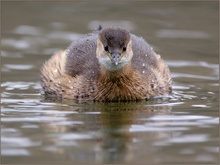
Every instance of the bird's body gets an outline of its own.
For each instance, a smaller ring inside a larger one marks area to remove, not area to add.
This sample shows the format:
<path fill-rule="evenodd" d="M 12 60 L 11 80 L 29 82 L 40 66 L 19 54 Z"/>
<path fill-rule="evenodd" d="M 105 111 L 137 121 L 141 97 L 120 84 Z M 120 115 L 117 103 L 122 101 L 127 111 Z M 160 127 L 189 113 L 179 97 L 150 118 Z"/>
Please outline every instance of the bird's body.
<path fill-rule="evenodd" d="M 57 52 L 42 66 L 40 77 L 42 87 L 46 94 L 62 98 L 80 100 L 109 101 L 125 101 L 149 99 L 151 97 L 171 92 L 171 85 L 172 81 L 170 75 L 169 69 L 160 56 L 154 52 L 152 48 L 144 39 L 128 33 L 126 30 L 119 28 L 107 28 L 100 31 L 89 34 L 74 42 L 64 51 Z"/>

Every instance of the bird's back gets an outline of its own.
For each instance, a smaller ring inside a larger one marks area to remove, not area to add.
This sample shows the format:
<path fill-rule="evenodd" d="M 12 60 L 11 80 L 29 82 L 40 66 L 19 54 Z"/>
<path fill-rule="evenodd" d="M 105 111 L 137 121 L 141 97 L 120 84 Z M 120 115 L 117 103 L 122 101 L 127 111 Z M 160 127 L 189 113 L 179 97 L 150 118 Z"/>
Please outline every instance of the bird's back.
<path fill-rule="evenodd" d="M 82 75 L 86 76 L 88 79 L 92 79 L 96 78 L 100 70 L 100 65 L 96 56 L 96 52 L 97 44 L 96 44 L 98 36 L 97 31 L 96 33 L 92 33 L 89 35 L 87 35 L 80 39 L 74 42 L 69 46 L 67 50 L 66 71 L 70 76 Z M 158 55 L 154 52 L 152 48 L 143 38 L 135 36 L 136 35 L 131 34 L 133 54 L 133 57 L 131 61 L 132 65 L 133 68 L 139 72 L 142 73 L 149 68 L 157 68 L 158 66 Z"/>
<path fill-rule="evenodd" d="M 82 75 L 89 79 L 95 79 L 98 74 L 99 70 L 99 64 L 98 60 L 96 56 L 96 41 L 98 37 L 97 33 L 92 33 L 88 35 L 87 35 L 80 39 L 74 42 L 67 48 L 67 52 L 66 57 L 67 55 L 66 65 L 65 69 L 67 74 L 71 75 L 72 76 Z"/>

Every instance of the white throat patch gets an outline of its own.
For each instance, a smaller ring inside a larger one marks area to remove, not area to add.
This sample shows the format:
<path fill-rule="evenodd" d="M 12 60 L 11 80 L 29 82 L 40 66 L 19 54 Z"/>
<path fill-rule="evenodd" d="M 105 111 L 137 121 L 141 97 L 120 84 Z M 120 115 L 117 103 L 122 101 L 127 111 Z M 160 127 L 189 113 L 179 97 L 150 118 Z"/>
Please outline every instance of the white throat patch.
<path fill-rule="evenodd" d="M 107 70 L 111 71 L 115 71 L 120 69 L 127 64 L 130 60 L 131 59 L 127 59 L 123 57 L 122 58 L 119 62 L 118 65 L 116 65 L 112 62 L 108 56 L 103 57 L 99 58 L 98 59 L 101 65 L 103 65 Z"/>

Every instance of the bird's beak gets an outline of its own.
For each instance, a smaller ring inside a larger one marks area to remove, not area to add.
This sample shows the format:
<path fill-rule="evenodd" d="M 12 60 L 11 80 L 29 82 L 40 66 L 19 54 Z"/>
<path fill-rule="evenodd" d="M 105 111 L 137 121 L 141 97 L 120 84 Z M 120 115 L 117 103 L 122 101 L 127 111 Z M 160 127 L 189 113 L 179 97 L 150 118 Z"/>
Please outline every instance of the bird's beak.
<path fill-rule="evenodd" d="M 118 64 L 121 58 L 121 54 L 117 52 L 112 52 L 111 55 L 112 58 L 111 58 L 115 65 L 119 65 Z"/>

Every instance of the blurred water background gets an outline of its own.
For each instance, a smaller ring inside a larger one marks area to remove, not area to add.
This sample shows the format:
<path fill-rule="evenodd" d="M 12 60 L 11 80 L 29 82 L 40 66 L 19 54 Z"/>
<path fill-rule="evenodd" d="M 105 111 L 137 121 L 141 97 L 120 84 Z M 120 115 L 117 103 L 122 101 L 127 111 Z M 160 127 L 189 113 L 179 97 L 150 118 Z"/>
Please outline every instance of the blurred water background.
<path fill-rule="evenodd" d="M 219 160 L 219 31 L 219 1 L 213 1 L 201 2 L 197 1 L 193 2 L 186 1 L 180 2 L 152 2 L 137 1 L 131 2 L 120 1 L 82 2 L 9 2 L 3 1 L 1 5 L 1 32 L 2 36 L 1 41 L 1 160 L 3 164 L 63 164 L 86 163 L 119 163 L 172 164 L 184 164 L 209 163 L 218 164 Z M 39 70 L 45 60 L 49 59 L 56 50 L 65 49 L 70 43 L 86 33 L 93 31 L 99 24 L 105 26 L 121 26 L 133 33 L 146 39 L 168 64 L 172 73 L 173 81 L 173 92 L 172 96 L 157 97 L 146 102 L 116 103 L 81 103 L 66 101 L 46 100 L 40 95 Z"/>

